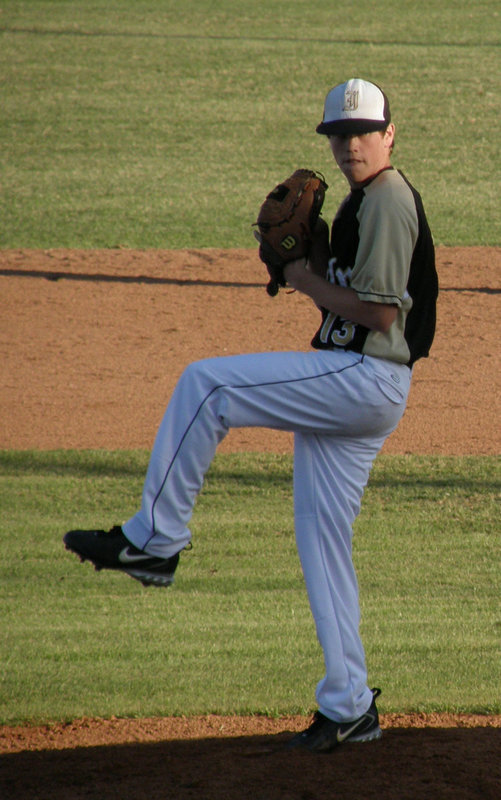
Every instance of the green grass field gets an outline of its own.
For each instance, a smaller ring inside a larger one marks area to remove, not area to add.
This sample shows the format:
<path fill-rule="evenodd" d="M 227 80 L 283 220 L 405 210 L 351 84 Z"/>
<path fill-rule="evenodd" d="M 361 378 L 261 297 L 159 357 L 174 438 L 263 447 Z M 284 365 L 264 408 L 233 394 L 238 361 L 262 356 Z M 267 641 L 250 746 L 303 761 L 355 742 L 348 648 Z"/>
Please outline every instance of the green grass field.
<path fill-rule="evenodd" d="M 145 716 L 207 713 L 306 713 L 314 708 L 314 685 L 322 675 L 322 656 L 316 640 L 294 542 L 292 510 L 290 457 L 267 454 L 218 455 L 210 471 L 192 519 L 194 549 L 184 554 L 172 589 L 147 589 L 120 573 L 97 572 L 64 549 L 61 539 L 66 529 L 77 526 L 111 525 L 130 516 L 137 509 L 148 455 L 143 452 L 0 452 L 0 496 L 3 555 L 0 565 L 0 603 L 2 611 L 0 722 L 42 721 L 80 717 Z M 496 517 L 501 485 L 499 458 L 381 457 L 375 466 L 355 531 L 354 550 L 361 591 L 362 627 L 371 681 L 382 686 L 381 711 L 438 711 L 499 713 L 499 613 L 500 543 Z"/>
<path fill-rule="evenodd" d="M 234 0 L 177 2 L 33 0 L 25 2 L 3 0 L 0 6 L 0 180 L 0 247 L 253 247 L 251 225 L 265 193 L 294 168 L 305 165 L 324 172 L 330 185 L 325 207 L 326 216 L 333 213 L 346 190 L 345 180 L 336 171 L 325 139 L 313 132 L 322 115 L 325 95 L 334 84 L 356 73 L 380 83 L 390 96 L 397 131 L 394 165 L 404 170 L 423 195 L 437 245 L 500 245 L 498 217 L 498 101 L 500 85 L 499 4 L 494 0 L 479 2 L 428 0 L 418 4 L 402 0 L 361 0 L 347 12 L 343 3 L 320 0 L 257 0 L 251 3 Z"/>
<path fill-rule="evenodd" d="M 0 5 L 0 248 L 157 248 L 254 247 L 251 226 L 266 191 L 298 165 L 322 170 L 330 185 L 323 214 L 329 219 L 347 189 L 343 178 L 335 172 L 325 140 L 314 133 L 328 89 L 355 74 L 379 82 L 390 96 L 398 136 L 394 161 L 421 191 L 437 245 L 499 245 L 498 97 L 501 83 L 498 2 L 362 0 L 348 10 L 342 2 L 263 0 L 124 1 L 1 0 Z M 71 526 L 111 525 L 136 511 L 147 461 L 146 452 L 0 452 L 1 577 L 0 722 L 40 721 L 88 716 L 137 716 L 202 713 L 290 713 L 311 711 L 322 663 L 294 546 L 289 459 L 272 455 L 217 456 L 192 519 L 196 548 L 185 556 L 174 588 L 148 591 L 122 575 L 97 573 L 63 550 L 61 536 Z M 363 629 L 371 680 L 383 687 L 380 710 L 500 713 L 499 682 L 499 458 L 384 457 L 376 463 L 355 535 L 355 557 L 360 576 Z"/>

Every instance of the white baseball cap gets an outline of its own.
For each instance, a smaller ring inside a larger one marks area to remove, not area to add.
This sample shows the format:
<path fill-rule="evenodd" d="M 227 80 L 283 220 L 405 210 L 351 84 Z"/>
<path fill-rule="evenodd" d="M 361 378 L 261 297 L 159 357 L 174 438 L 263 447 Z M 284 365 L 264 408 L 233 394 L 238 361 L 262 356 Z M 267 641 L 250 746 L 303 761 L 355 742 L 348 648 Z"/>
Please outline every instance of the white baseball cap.
<path fill-rule="evenodd" d="M 336 135 L 366 133 L 386 129 L 391 120 L 389 104 L 387 97 L 377 85 L 359 78 L 354 78 L 332 88 L 326 96 L 323 121 L 316 128 L 317 133 L 327 135 Z"/>

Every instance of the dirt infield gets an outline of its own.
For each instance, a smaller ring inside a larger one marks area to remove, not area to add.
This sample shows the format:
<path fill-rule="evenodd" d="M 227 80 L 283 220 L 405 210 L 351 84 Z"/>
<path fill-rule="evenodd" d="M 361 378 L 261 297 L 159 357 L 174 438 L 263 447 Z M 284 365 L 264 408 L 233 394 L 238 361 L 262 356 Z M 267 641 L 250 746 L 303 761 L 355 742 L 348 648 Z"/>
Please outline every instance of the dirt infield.
<path fill-rule="evenodd" d="M 3 312 L 0 326 L 1 378 L 0 449 L 108 448 L 149 448 L 172 388 L 185 364 L 195 359 L 250 350 L 307 349 L 319 314 L 301 295 L 282 292 L 273 300 L 265 295 L 263 270 L 255 251 L 50 251 L 0 251 L 0 282 Z M 501 717 L 383 715 L 383 740 L 372 744 L 345 746 L 332 756 L 316 757 L 282 752 L 288 733 L 305 727 L 306 719 L 219 718 L 128 720 L 82 720 L 40 727 L 0 728 L 0 797 L 4 800 L 114 799 L 283 800 L 445 798 L 498 798 L 501 790 Z M 500 316 L 501 250 L 494 248 L 437 248 L 437 262 L 441 287 L 436 338 L 430 358 L 417 363 L 407 412 L 400 426 L 384 446 L 387 453 L 500 454 L 500 382 L 498 324 Z M 290 435 L 259 430 L 232 430 L 220 450 L 291 450 Z"/>

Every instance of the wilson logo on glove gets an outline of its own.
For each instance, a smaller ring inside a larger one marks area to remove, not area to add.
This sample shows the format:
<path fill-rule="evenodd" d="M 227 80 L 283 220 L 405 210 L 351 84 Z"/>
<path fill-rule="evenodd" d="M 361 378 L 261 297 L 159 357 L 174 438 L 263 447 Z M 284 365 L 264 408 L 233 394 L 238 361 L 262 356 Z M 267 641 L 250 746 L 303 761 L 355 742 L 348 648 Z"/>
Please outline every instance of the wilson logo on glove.
<path fill-rule="evenodd" d="M 281 246 L 287 250 L 291 250 L 297 244 L 297 240 L 296 239 L 292 234 L 289 234 L 280 242 Z"/>
<path fill-rule="evenodd" d="M 254 225 L 258 228 L 254 234 L 259 243 L 259 256 L 266 266 L 270 279 L 266 288 L 269 295 L 274 297 L 278 292 L 280 287 L 285 287 L 286 283 L 283 273 L 284 266 L 289 262 L 308 255 L 313 233 L 324 202 L 325 194 L 328 187 L 322 175 L 308 169 L 299 169 L 269 193 L 260 209 L 257 221 Z"/>

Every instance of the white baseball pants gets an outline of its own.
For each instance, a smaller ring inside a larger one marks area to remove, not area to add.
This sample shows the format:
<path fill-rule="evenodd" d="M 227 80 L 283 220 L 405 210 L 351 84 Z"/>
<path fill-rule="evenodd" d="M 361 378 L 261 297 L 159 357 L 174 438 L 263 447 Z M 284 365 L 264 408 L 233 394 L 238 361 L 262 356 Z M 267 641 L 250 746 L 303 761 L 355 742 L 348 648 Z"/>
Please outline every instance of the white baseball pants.
<path fill-rule="evenodd" d="M 294 509 L 297 546 L 319 641 L 323 650 L 326 674 L 317 687 L 316 697 L 321 712 L 336 721 L 356 719 L 367 710 L 373 699 L 368 687 L 364 652 L 359 633 L 360 617 L 357 580 L 352 561 L 352 525 L 357 515 L 373 460 L 403 414 L 410 385 L 411 371 L 404 365 L 344 351 L 313 351 L 251 354 L 206 359 L 189 365 L 177 384 L 158 431 L 145 480 L 141 510 L 123 526 L 124 533 L 135 546 L 157 556 L 168 557 L 185 548 L 191 537 L 188 525 L 197 496 L 219 443 L 231 427 L 266 427 L 294 432 Z"/>

